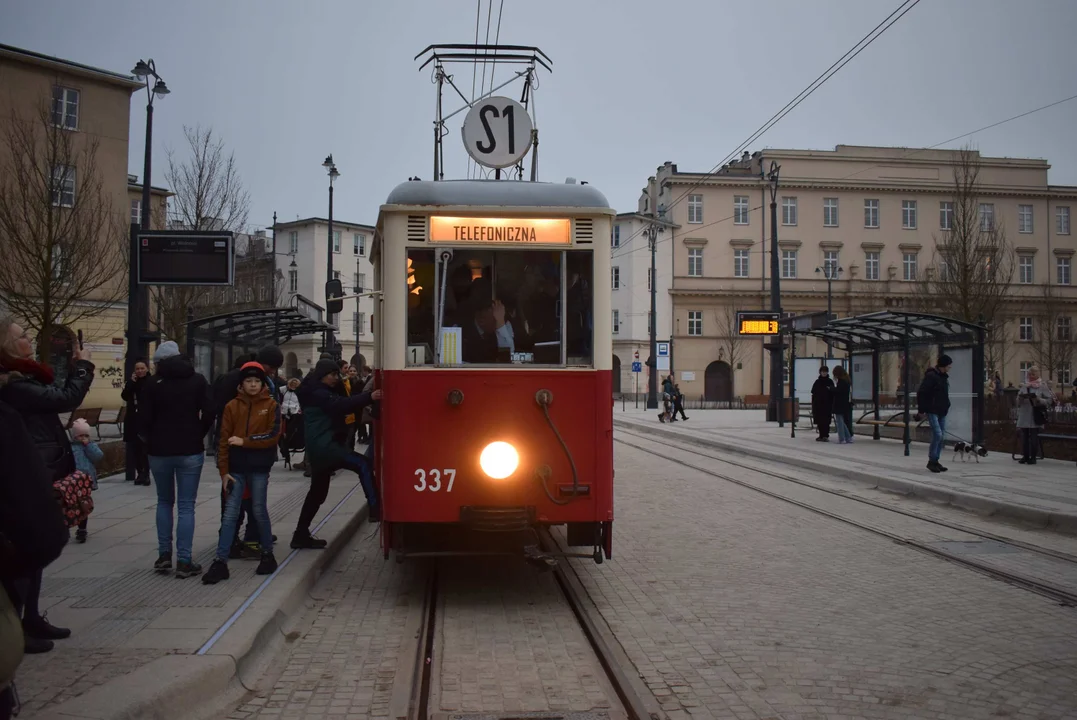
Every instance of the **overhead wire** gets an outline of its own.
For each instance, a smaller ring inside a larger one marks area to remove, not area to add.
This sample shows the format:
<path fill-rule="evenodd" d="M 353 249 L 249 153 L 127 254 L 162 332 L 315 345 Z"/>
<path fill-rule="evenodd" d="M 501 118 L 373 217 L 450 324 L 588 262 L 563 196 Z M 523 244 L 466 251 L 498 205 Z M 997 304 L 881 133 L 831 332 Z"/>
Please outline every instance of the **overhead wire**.
<path fill-rule="evenodd" d="M 475 34 L 474 45 L 478 44 L 479 29 L 481 10 L 481 4 L 482 0 L 477 0 L 476 7 L 476 13 Z M 474 102 L 475 98 L 477 75 L 477 63 L 473 63 L 473 76 L 471 92 L 471 101 Z M 472 168 L 473 160 L 468 153 L 467 162 L 467 171 L 466 175 L 468 179 L 471 179 Z"/>

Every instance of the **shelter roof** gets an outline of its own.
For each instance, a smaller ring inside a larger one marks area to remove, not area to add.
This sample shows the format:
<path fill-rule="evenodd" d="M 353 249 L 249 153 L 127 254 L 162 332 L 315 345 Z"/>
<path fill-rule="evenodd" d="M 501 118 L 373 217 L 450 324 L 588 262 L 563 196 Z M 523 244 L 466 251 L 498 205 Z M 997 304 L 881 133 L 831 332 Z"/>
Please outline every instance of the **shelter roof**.
<path fill-rule="evenodd" d="M 261 309 L 245 310 L 211 316 L 194 320 L 188 323 L 188 331 L 201 340 L 211 339 L 217 342 L 243 344 L 269 344 L 280 345 L 295 337 L 320 333 L 334 328 L 321 320 L 311 317 L 295 307 L 272 307 Z"/>
<path fill-rule="evenodd" d="M 982 342 L 982 334 L 987 330 L 983 326 L 948 317 L 924 313 L 893 311 L 882 311 L 832 320 L 819 327 L 797 328 L 796 318 L 788 319 L 794 334 L 814 336 L 844 346 L 846 350 L 867 349 L 891 350 L 903 347 L 907 341 L 910 345 L 936 344 L 966 342 Z"/>

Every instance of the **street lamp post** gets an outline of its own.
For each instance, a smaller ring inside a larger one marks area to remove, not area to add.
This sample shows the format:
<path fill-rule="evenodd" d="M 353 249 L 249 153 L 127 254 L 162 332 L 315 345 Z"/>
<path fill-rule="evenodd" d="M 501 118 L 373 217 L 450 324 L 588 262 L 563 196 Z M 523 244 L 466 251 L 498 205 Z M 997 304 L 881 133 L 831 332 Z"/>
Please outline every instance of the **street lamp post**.
<path fill-rule="evenodd" d="M 148 231 L 151 212 L 151 161 L 153 105 L 155 98 L 166 96 L 170 91 L 161 77 L 157 74 L 154 59 L 147 61 L 140 59 L 132 71 L 133 76 L 146 81 L 147 98 L 143 183 L 139 226 L 135 227 L 133 223 L 129 234 L 129 262 L 127 328 L 127 346 L 125 358 L 125 378 L 130 378 L 133 374 L 136 361 L 148 355 L 148 339 L 146 334 L 149 315 L 149 304 L 146 290 L 139 285 L 137 275 L 138 249 L 138 231 Z M 132 481 L 136 478 L 137 464 L 134 443 L 127 443 L 125 480 Z M 151 88 L 150 77 L 156 80 Z"/>
<path fill-rule="evenodd" d="M 780 263 L 777 224 L 777 196 L 780 167 L 776 161 L 771 161 L 769 173 L 762 176 L 769 184 L 771 199 L 770 207 L 771 223 L 771 287 L 770 291 L 771 311 L 780 314 L 781 310 L 780 279 Z M 779 333 L 770 345 L 771 360 L 770 405 L 772 409 L 772 418 L 778 422 L 780 427 L 784 425 L 782 416 L 783 374 L 782 370 L 783 356 L 783 335 Z"/>
<path fill-rule="evenodd" d="M 822 273 L 827 281 L 827 323 L 833 318 L 832 308 L 832 284 L 833 280 L 839 278 L 844 270 L 834 262 L 826 261 L 822 268 L 818 267 L 815 270 L 816 273 Z M 826 341 L 827 347 L 827 359 L 833 358 L 832 345 L 829 339 Z"/>
<path fill-rule="evenodd" d="M 322 164 L 327 170 L 329 181 L 328 239 L 327 268 L 327 282 L 333 279 L 333 254 L 334 250 L 333 243 L 333 203 L 334 181 L 340 175 L 330 153 Z M 328 318 L 330 327 L 326 334 L 325 351 L 336 357 L 335 346 L 336 342 L 332 327 L 332 318 Z"/>
<path fill-rule="evenodd" d="M 650 294 L 649 333 L 650 359 L 648 390 L 646 409 L 658 409 L 657 391 L 658 386 L 657 377 L 658 370 L 657 353 L 657 322 L 656 301 L 657 297 L 656 268 L 656 249 L 659 226 L 652 222 L 646 230 L 648 238 L 651 257 L 649 273 Z"/>

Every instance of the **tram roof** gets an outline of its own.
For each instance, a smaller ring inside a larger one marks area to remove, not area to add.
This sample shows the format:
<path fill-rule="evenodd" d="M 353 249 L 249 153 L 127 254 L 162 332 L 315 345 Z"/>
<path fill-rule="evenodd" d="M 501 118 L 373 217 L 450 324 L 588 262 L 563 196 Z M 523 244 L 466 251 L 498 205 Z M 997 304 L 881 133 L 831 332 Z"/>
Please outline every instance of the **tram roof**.
<path fill-rule="evenodd" d="M 429 207 L 474 205 L 481 206 L 585 208 L 610 209 L 609 203 L 603 194 L 591 185 L 565 184 L 508 180 L 443 180 L 439 181 L 409 181 L 399 184 L 388 196 L 386 205 Z"/>

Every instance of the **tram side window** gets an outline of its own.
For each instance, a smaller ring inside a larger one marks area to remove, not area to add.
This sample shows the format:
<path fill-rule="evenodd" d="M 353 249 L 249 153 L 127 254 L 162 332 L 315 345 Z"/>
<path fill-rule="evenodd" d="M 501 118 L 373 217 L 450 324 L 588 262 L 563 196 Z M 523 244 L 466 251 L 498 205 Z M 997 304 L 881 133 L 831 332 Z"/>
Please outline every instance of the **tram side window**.
<path fill-rule="evenodd" d="M 593 285 L 593 254 L 588 251 L 567 251 L 566 276 L 567 289 L 566 293 L 567 311 L 566 324 L 567 364 L 571 366 L 591 366 L 593 362 L 593 312 L 594 308 Z"/>
<path fill-rule="evenodd" d="M 407 366 L 426 365 L 434 363 L 435 277 L 434 250 L 409 250 L 407 258 L 407 283 L 408 287 L 407 306 L 407 343 L 406 362 Z"/>

